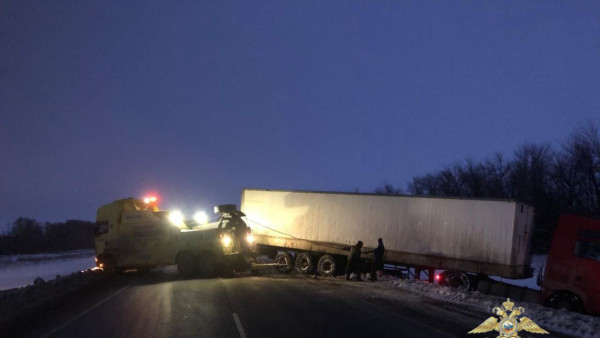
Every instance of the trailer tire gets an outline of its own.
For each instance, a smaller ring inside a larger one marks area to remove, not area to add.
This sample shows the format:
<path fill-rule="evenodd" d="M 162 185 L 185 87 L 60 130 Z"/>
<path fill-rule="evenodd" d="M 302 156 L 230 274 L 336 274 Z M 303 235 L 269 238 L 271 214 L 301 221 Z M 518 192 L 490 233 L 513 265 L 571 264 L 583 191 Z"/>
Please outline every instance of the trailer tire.
<path fill-rule="evenodd" d="M 302 274 L 307 274 L 311 273 L 314 269 L 313 257 L 310 254 L 306 253 L 301 253 L 296 257 L 295 264 L 295 268 Z"/>
<path fill-rule="evenodd" d="M 317 264 L 317 269 L 319 273 L 320 274 L 324 276 L 331 277 L 335 276 L 335 274 L 337 266 L 336 261 L 334 257 L 330 255 L 323 255 L 319 260 Z"/>
<path fill-rule="evenodd" d="M 205 277 L 206 278 L 214 276 L 217 266 L 217 260 L 214 254 L 209 252 L 200 254 L 198 261 L 198 269 L 201 277 Z"/>
<path fill-rule="evenodd" d="M 444 271 L 441 275 L 440 282 L 439 284 L 466 291 L 471 289 L 471 282 L 468 275 L 466 273 L 458 271 Z"/>
<path fill-rule="evenodd" d="M 179 273 L 184 277 L 190 277 L 194 275 L 197 271 L 197 267 L 194 256 L 188 252 L 183 252 L 178 254 L 176 259 L 176 263 Z"/>
<path fill-rule="evenodd" d="M 276 255 L 275 259 L 275 263 L 279 264 L 281 264 L 275 268 L 281 273 L 285 273 L 285 274 L 289 273 L 293 270 L 294 264 L 293 266 L 294 261 L 292 255 L 287 252 L 280 252 Z"/>
<path fill-rule="evenodd" d="M 584 313 L 584 308 L 581 299 L 576 295 L 570 292 L 556 292 L 547 299 L 546 304 L 549 307 L 556 309 L 564 309 L 575 312 Z"/>

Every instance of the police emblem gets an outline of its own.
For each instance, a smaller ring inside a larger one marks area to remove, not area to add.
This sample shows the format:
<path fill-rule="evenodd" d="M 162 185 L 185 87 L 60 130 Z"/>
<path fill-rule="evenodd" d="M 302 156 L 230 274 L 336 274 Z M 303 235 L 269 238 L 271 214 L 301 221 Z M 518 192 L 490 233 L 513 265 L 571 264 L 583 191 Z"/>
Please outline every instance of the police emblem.
<path fill-rule="evenodd" d="M 493 316 L 489 318 L 477 327 L 468 333 L 470 334 L 483 333 L 495 330 L 500 333 L 496 338 L 507 338 L 505 337 L 519 338 L 518 333 L 523 330 L 531 333 L 548 334 L 550 333 L 540 327 L 527 317 L 519 317 L 524 313 L 525 309 L 521 307 L 514 308 L 514 303 L 507 297 L 507 301 L 503 303 L 503 309 L 495 306 L 492 311 L 494 314 L 500 317 L 499 319 Z"/>

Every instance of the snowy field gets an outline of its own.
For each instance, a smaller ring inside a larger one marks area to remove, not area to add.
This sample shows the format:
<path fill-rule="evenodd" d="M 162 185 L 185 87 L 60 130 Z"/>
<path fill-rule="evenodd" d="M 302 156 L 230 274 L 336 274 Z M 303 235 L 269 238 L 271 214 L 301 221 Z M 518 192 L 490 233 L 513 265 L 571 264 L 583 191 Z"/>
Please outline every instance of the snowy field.
<path fill-rule="evenodd" d="M 65 276 L 74 272 L 88 269 L 95 267 L 94 254 L 94 250 L 78 250 L 61 253 L 26 255 L 18 255 L 0 256 L 0 290 L 4 290 L 21 287 L 32 284 L 35 279 L 39 277 L 45 280 L 55 279 L 57 275 Z"/>

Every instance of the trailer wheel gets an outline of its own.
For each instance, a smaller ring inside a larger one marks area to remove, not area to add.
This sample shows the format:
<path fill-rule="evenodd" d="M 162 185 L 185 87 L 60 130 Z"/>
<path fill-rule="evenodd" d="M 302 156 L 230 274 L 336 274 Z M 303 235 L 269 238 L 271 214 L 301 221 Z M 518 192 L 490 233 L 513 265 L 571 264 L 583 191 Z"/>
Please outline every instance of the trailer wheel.
<path fill-rule="evenodd" d="M 296 258 L 295 263 L 295 267 L 300 273 L 305 274 L 311 273 L 314 269 L 314 266 L 313 259 L 310 254 L 306 253 L 300 253 Z"/>
<path fill-rule="evenodd" d="M 178 255 L 176 261 L 177 267 L 180 274 L 184 277 L 189 277 L 195 274 L 197 270 L 197 266 L 196 266 L 194 257 L 191 253 L 187 252 L 183 252 Z"/>
<path fill-rule="evenodd" d="M 208 253 L 202 253 L 199 258 L 198 262 L 198 266 L 199 272 L 202 277 L 211 277 L 215 274 L 217 266 L 217 261 L 215 255 L 211 253 L 207 252 Z"/>
<path fill-rule="evenodd" d="M 336 268 L 337 267 L 336 262 L 334 257 L 330 255 L 323 255 L 319 260 L 317 264 L 317 267 L 319 274 L 330 277 L 335 276 Z"/>
<path fill-rule="evenodd" d="M 287 274 L 293 270 L 293 257 L 287 252 L 280 252 L 276 255 L 275 259 L 275 263 L 280 264 L 276 268 L 279 272 Z"/>
<path fill-rule="evenodd" d="M 444 271 L 441 275 L 440 282 L 439 284 L 448 286 L 462 290 L 470 290 L 471 285 L 470 280 L 468 275 L 462 272 L 456 271 Z"/>
<path fill-rule="evenodd" d="M 584 313 L 583 305 L 581 299 L 576 295 L 570 292 L 557 292 L 550 296 L 546 302 L 546 305 L 555 309 L 565 309 L 569 311 Z"/>

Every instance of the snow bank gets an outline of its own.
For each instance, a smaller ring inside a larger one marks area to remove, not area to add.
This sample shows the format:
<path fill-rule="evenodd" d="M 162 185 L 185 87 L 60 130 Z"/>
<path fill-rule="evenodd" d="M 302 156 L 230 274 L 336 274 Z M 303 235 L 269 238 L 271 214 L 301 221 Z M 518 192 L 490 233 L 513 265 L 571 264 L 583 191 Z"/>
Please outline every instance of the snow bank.
<path fill-rule="evenodd" d="M 526 279 L 510 279 L 493 276 L 490 276 L 491 279 L 513 285 L 527 287 L 534 290 L 540 290 L 541 288 L 537 284 L 537 279 L 539 272 L 543 273 L 544 266 L 547 259 L 547 255 L 541 255 L 537 254 L 532 256 L 531 267 L 533 270 L 533 277 Z"/>
<path fill-rule="evenodd" d="M 588 316 L 563 310 L 558 310 L 547 308 L 535 303 L 531 303 L 515 301 L 516 306 L 523 306 L 526 310 L 524 315 L 530 318 L 540 326 L 550 332 L 556 332 L 579 337 L 600 337 L 600 318 Z M 506 301 L 506 298 L 487 295 L 482 294 L 478 292 L 462 291 L 443 286 L 436 284 L 430 284 L 427 282 L 394 278 L 396 277 L 384 277 L 382 283 L 386 284 L 392 287 L 410 291 L 430 297 L 458 304 L 462 304 L 482 310 L 493 316 L 492 311 L 493 307 L 501 306 L 502 302 Z M 486 319 L 487 318 L 482 318 L 482 322 Z"/>

